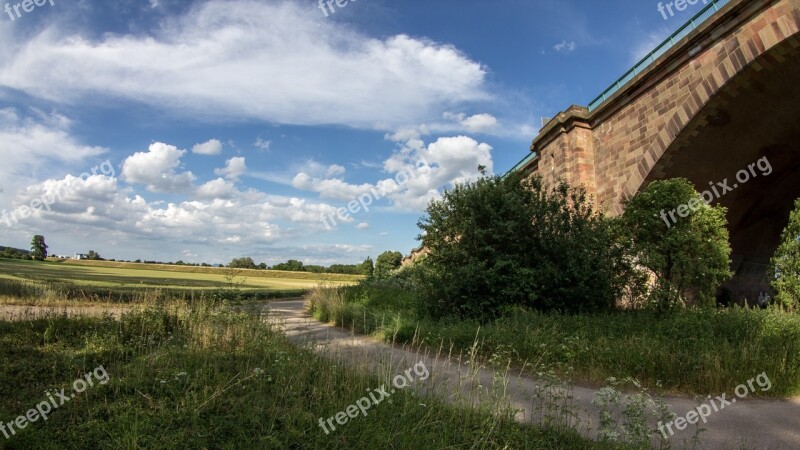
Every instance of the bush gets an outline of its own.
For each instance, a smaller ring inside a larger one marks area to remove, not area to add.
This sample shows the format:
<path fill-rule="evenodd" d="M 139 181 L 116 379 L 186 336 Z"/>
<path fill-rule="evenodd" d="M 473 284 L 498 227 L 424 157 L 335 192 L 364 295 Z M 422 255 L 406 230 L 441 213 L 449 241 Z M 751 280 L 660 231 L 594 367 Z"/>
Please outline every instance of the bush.
<path fill-rule="evenodd" d="M 571 189 L 563 182 L 550 192 L 544 188 L 539 178 L 522 179 L 518 174 L 503 178 L 492 177 L 457 185 L 443 195 L 442 199 L 431 203 L 419 225 L 424 233 L 420 238 L 430 252 L 423 264 L 431 269 L 431 276 L 427 278 L 426 295 L 432 316 L 456 315 L 486 320 L 497 316 L 502 309 L 512 305 L 526 306 L 541 310 L 558 310 L 566 312 L 583 312 L 612 309 L 621 294 L 637 283 L 626 248 L 615 239 L 610 221 L 593 211 L 584 191 Z"/>
<path fill-rule="evenodd" d="M 707 206 L 687 179 L 672 179 L 653 182 L 629 201 L 620 220 L 621 228 L 633 244 L 638 264 L 649 272 L 655 282 L 650 297 L 651 302 L 662 308 L 692 301 L 702 305 L 713 304 L 717 288 L 731 276 L 729 258 L 731 250 L 728 240 L 726 208 Z M 683 209 L 688 213 L 686 217 L 679 217 L 674 223 L 670 221 L 669 212 Z"/>
<path fill-rule="evenodd" d="M 229 268 L 240 269 L 258 269 L 252 258 L 248 257 L 243 257 L 241 258 L 236 258 L 232 260 L 228 265 Z"/>
<path fill-rule="evenodd" d="M 800 304 L 800 199 L 796 199 L 794 211 L 790 214 L 790 222 L 782 233 L 781 242 L 772 259 L 773 272 L 776 276 L 772 283 L 772 287 L 776 290 L 775 302 L 785 309 L 796 310 Z"/>
<path fill-rule="evenodd" d="M 392 272 L 400 267 L 403 259 L 402 253 L 395 251 L 387 251 L 378 256 L 374 266 L 374 276 L 379 279 L 389 278 Z"/>

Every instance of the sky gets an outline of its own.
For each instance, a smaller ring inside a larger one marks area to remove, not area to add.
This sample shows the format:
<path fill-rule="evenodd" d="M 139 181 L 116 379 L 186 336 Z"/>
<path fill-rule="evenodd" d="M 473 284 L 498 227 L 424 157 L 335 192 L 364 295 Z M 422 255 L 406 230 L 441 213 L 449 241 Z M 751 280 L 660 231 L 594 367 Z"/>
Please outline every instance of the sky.
<path fill-rule="evenodd" d="M 0 245 L 28 248 L 33 234 L 45 235 L 51 254 L 64 255 L 95 250 L 105 258 L 220 263 L 245 255 L 270 265 L 292 258 L 311 264 L 356 263 L 390 249 L 406 254 L 419 245 L 417 223 L 429 202 L 455 183 L 480 177 L 479 165 L 489 174 L 503 174 L 525 156 L 545 117 L 551 117 L 573 104 L 585 105 L 700 9 L 701 4 L 667 18 L 652 1 L 538 0 L 353 0 L 327 6 L 316 1 L 170 0 L 38 0 L 25 9 L 10 2 L 0 18 Z"/>

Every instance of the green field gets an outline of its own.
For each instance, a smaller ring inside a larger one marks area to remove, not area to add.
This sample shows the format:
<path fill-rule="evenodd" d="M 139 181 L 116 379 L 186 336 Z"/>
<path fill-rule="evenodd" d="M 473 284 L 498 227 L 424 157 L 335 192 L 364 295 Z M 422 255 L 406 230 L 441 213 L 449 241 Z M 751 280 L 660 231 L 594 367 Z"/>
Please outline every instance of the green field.
<path fill-rule="evenodd" d="M 353 284 L 359 277 L 343 275 L 266 271 L 236 270 L 227 269 L 105 262 L 57 261 L 40 262 L 5 259 L 0 259 L 0 295 L 18 296 L 12 289 L 22 288 L 41 289 L 48 287 L 58 290 L 85 290 L 91 292 L 109 291 L 120 292 L 140 292 L 157 290 L 201 293 L 224 290 L 234 290 L 251 294 L 262 293 L 272 293 L 284 295 L 298 295 L 320 284 L 339 286 Z"/>

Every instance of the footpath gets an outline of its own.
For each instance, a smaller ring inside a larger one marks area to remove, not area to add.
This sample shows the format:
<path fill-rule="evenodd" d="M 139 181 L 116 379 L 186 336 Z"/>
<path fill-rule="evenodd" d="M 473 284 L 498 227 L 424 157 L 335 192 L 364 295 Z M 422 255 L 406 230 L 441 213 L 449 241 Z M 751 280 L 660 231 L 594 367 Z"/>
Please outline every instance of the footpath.
<path fill-rule="evenodd" d="M 548 422 L 567 423 L 588 437 L 595 438 L 598 425 L 599 411 L 591 402 L 597 389 L 584 386 L 559 386 L 516 374 L 513 370 L 499 372 L 490 368 L 472 366 L 447 355 L 433 355 L 427 352 L 385 344 L 367 336 L 353 334 L 343 329 L 319 322 L 305 312 L 303 299 L 269 303 L 264 314 L 269 321 L 280 327 L 292 342 L 298 345 L 312 345 L 321 353 L 349 364 L 372 371 L 387 379 L 420 362 L 424 362 L 431 375 L 420 388 L 422 395 L 433 394 L 453 403 L 468 404 L 498 400 L 518 411 L 516 419 L 524 423 L 543 424 Z M 719 410 L 710 413 L 699 437 L 699 445 L 694 448 L 692 440 L 697 431 L 696 425 L 689 425 L 681 432 L 673 425 L 674 436 L 669 438 L 672 448 L 785 450 L 800 449 L 800 399 L 738 399 L 733 392 L 727 394 L 727 405 L 716 399 L 714 403 Z M 685 417 L 701 403 L 691 398 L 667 397 L 665 401 L 678 417 Z M 754 379 L 759 372 L 754 367 Z M 712 398 L 722 393 L 713 393 Z M 712 400 L 705 400 L 710 406 Z"/>

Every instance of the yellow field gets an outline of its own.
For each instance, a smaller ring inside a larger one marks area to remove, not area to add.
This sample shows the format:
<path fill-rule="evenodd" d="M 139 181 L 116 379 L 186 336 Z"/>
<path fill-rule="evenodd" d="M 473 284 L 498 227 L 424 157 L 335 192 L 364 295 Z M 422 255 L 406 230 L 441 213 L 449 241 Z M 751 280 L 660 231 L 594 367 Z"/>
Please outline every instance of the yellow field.
<path fill-rule="evenodd" d="M 53 260 L 45 262 L 40 262 L 0 259 L 0 278 L 36 281 L 63 282 L 79 285 L 114 288 L 170 288 L 208 290 L 235 287 L 243 289 L 281 291 L 309 289 L 319 284 L 338 285 L 353 284 L 362 278 L 357 276 L 274 271 L 236 270 L 217 268 L 141 264 L 98 261 Z"/>

